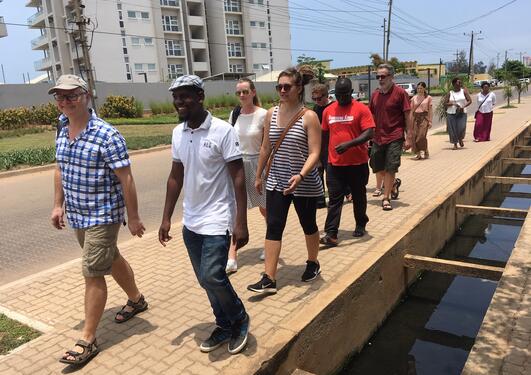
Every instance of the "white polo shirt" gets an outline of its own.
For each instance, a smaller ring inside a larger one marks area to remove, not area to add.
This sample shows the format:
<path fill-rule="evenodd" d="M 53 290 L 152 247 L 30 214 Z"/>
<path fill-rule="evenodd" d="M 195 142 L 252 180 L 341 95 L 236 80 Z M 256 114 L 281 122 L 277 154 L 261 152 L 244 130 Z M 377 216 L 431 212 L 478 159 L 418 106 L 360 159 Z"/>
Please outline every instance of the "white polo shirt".
<path fill-rule="evenodd" d="M 232 233 L 236 211 L 236 204 L 233 183 L 227 167 L 227 163 L 242 157 L 237 136 L 232 126 L 226 122 L 214 117 L 209 112 L 206 118 L 199 128 L 195 129 L 189 128 L 186 122 L 180 124 L 173 130 L 172 143 L 172 152 L 173 160 L 182 163 L 184 167 L 184 177 L 183 190 L 184 194 L 183 209 L 183 224 L 191 231 L 204 235 L 223 235 L 228 231 Z"/>

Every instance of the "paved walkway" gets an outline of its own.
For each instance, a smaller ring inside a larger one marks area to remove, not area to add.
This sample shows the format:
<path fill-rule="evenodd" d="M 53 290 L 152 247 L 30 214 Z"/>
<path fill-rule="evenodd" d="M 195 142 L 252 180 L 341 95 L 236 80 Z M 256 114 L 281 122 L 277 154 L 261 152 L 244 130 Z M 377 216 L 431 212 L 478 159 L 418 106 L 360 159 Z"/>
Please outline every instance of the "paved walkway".
<path fill-rule="evenodd" d="M 368 214 L 370 218 L 367 236 L 355 240 L 351 235 L 354 225 L 350 205 L 345 206 L 339 238 L 341 242 L 339 247 L 321 251 L 322 277 L 311 283 L 302 283 L 300 279 L 306 258 L 302 231 L 292 209 L 284 238 L 278 277 L 279 294 L 262 299 L 245 289 L 246 285 L 257 280 L 264 268 L 259 258 L 265 232 L 263 220 L 257 210 L 251 210 L 249 216 L 250 244 L 240 252 L 239 263 L 240 269 L 231 279 L 251 315 L 251 336 L 247 350 L 237 356 L 231 356 L 222 348 L 208 354 L 200 353 L 197 345 L 207 337 L 213 328 L 211 312 L 204 292 L 199 288 L 179 234 L 180 226 L 176 222 L 173 227 L 174 241 L 165 249 L 158 244 L 155 232 L 148 233 L 143 239 L 133 239 L 122 244 L 121 251 L 133 266 L 140 287 L 150 303 L 150 309 L 133 320 L 121 325 L 113 324 L 112 317 L 126 299 L 113 281 L 109 280 L 109 295 L 107 307 L 97 334 L 102 350 L 100 354 L 79 372 L 85 374 L 137 374 L 144 373 L 199 374 L 203 375 L 229 373 L 239 368 L 241 373 L 247 373 L 269 357 L 264 343 L 274 335 L 279 324 L 287 321 L 305 308 L 305 304 L 334 286 L 334 280 L 343 274 L 364 266 L 363 260 L 379 254 L 379 244 L 420 208 L 426 206 L 465 171 L 472 167 L 488 152 L 496 148 L 531 118 L 531 100 L 514 110 L 498 110 L 494 118 L 494 128 L 491 142 L 476 144 L 471 142 L 472 117 L 468 124 L 468 135 L 464 149 L 452 151 L 445 135 L 431 135 L 430 140 L 430 161 L 415 161 L 405 156 L 400 174 L 403 183 L 399 201 L 393 202 L 395 210 L 383 213 L 379 200 L 369 196 Z M 83 323 L 83 284 L 78 260 L 64 265 L 0 287 L 0 308 L 7 309 L 49 326 L 49 331 L 39 338 L 0 360 L 0 373 L 17 374 L 42 374 L 59 373 L 65 369 L 57 360 L 63 350 L 70 347 L 77 338 Z M 318 224 L 322 229 L 327 210 L 318 210 Z M 371 176 L 369 195 L 375 181 Z"/>

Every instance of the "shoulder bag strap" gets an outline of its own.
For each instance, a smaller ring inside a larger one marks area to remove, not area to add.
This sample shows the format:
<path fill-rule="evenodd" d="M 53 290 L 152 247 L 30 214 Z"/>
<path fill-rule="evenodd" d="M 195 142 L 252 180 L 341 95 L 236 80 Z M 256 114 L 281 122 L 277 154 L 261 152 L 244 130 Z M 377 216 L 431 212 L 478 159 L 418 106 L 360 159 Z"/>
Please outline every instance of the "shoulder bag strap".
<path fill-rule="evenodd" d="M 288 123 L 284 130 L 281 134 L 279 138 L 275 143 L 272 149 L 267 162 L 265 170 L 265 180 L 268 176 L 272 165 L 273 158 L 291 127 L 306 113 L 307 109 L 303 107 L 294 115 Z"/>
<path fill-rule="evenodd" d="M 479 104 L 478 110 L 479 112 L 479 110 L 488 98 L 490 97 L 491 93 L 489 93 L 485 98 L 480 105 Z"/>

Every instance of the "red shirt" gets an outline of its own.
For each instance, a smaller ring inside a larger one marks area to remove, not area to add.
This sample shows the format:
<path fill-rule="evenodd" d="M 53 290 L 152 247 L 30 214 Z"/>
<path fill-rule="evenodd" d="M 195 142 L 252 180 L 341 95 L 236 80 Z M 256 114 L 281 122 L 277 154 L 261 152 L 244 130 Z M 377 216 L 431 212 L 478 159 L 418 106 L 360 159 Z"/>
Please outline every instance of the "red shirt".
<path fill-rule="evenodd" d="M 375 124 L 369 108 L 365 105 L 354 100 L 347 106 L 340 106 L 337 101 L 328 106 L 323 112 L 322 127 L 322 131 L 329 131 L 329 139 L 328 162 L 335 166 L 339 166 L 360 165 L 368 162 L 368 150 L 367 143 L 352 147 L 342 154 L 338 154 L 335 149 L 336 146 L 344 142 L 350 141 L 358 137 L 364 131 L 370 128 L 374 128 Z"/>
<path fill-rule="evenodd" d="M 371 98 L 370 109 L 374 117 L 376 124 L 375 134 L 373 140 L 380 145 L 389 143 L 404 138 L 404 130 L 406 126 L 405 112 L 410 111 L 410 100 L 405 90 L 393 84 L 388 93 L 382 93 L 378 90 L 374 91 Z"/>

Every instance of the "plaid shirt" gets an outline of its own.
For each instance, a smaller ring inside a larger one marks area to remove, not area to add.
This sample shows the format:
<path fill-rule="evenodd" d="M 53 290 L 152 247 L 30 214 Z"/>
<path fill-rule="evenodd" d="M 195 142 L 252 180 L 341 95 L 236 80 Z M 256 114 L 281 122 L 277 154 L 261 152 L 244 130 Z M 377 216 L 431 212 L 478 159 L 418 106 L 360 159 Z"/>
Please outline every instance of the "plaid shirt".
<path fill-rule="evenodd" d="M 121 185 L 113 170 L 124 167 L 129 166 L 130 162 L 124 138 L 116 129 L 98 117 L 91 110 L 91 116 L 86 128 L 73 141 L 69 140 L 68 118 L 63 114 L 59 117 L 62 127 L 56 140 L 56 159 L 61 172 L 61 176 L 66 205 L 66 211 L 69 224 L 74 228 L 86 228 L 97 225 L 119 223 L 124 222 L 124 209 L 125 205 Z"/>

